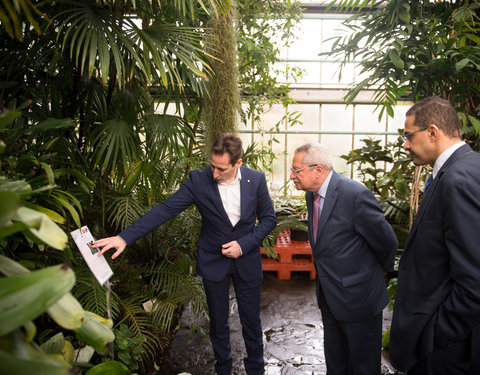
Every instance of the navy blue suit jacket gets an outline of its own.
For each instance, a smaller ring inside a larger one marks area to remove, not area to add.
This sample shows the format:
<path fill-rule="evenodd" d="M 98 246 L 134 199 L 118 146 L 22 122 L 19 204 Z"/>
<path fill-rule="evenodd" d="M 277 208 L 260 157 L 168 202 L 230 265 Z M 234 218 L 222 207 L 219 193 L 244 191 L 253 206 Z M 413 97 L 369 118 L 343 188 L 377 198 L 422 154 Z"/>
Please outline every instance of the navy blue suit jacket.
<path fill-rule="evenodd" d="M 398 243 L 394 231 L 385 219 L 384 214 L 372 192 L 362 184 L 340 175 L 333 171 L 318 224 L 317 241 L 313 241 L 312 221 L 313 193 L 306 193 L 306 199 L 309 216 L 309 238 L 313 253 L 317 275 L 317 297 L 320 285 L 327 303 L 334 317 L 340 321 L 358 321 L 370 318 L 380 313 L 388 302 L 384 275 L 384 271 L 392 270 Z"/>
<path fill-rule="evenodd" d="M 399 263 L 399 275 L 390 338 L 390 358 L 392 363 L 398 370 L 407 371 L 424 355 L 439 346 L 446 346 L 448 342 L 471 337 L 473 350 L 479 351 L 480 337 L 480 154 L 473 152 L 469 145 L 463 145 L 449 157 L 430 186 L 421 203 L 408 237 L 404 252 Z"/>
<path fill-rule="evenodd" d="M 240 276 L 246 281 L 262 277 L 262 266 L 260 246 L 263 240 L 275 226 L 276 218 L 272 202 L 268 190 L 264 173 L 241 166 L 241 216 L 239 222 L 233 227 L 223 206 L 216 181 L 213 178 L 210 166 L 200 170 L 194 170 L 190 172 L 189 179 L 170 198 L 153 208 L 133 224 L 118 235 L 129 245 L 183 211 L 192 204 L 196 205 L 202 217 L 202 224 L 200 237 L 198 242 L 196 271 L 200 276 L 213 281 L 218 281 L 225 277 L 230 268 L 231 262 L 235 262 Z M 242 255 L 236 259 L 229 258 L 222 255 L 222 245 L 234 240 L 238 242 L 242 250 Z"/>

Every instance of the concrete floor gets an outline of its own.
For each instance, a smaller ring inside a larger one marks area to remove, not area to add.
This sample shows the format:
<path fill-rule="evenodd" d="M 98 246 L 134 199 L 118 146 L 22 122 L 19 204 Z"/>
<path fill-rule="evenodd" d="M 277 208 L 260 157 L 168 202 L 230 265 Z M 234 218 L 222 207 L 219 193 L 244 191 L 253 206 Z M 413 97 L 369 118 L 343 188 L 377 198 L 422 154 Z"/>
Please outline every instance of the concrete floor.
<path fill-rule="evenodd" d="M 292 280 L 277 280 L 275 273 L 265 272 L 262 293 L 261 315 L 264 338 L 265 375 L 317 375 L 326 374 L 326 368 L 323 350 L 323 327 L 320 312 L 316 303 L 315 290 L 315 282 L 310 280 L 306 272 L 292 273 Z M 214 375 L 214 362 L 213 353 L 209 342 L 198 334 L 188 343 L 189 329 L 181 328 L 176 335 L 167 358 L 161 369 L 161 375 L 176 375 L 183 372 L 193 375 Z M 231 330 L 232 355 L 234 361 L 232 375 L 244 375 L 243 360 L 245 352 L 240 323 L 238 317 L 236 302 L 232 289 L 230 326 Z M 398 374 L 390 366 L 387 359 L 382 358 L 382 374 Z M 384 330 L 390 325 L 391 312 L 386 309 L 384 313 Z M 182 318 L 186 321 L 190 318 L 187 310 Z M 208 331 L 207 322 L 203 322 L 206 331 Z"/>

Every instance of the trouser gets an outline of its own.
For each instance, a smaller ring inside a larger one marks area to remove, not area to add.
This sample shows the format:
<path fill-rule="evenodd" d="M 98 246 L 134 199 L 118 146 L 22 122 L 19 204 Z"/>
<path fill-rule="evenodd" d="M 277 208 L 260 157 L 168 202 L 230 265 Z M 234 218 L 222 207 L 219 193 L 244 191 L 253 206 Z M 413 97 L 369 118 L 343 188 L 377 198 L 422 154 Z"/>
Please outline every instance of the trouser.
<path fill-rule="evenodd" d="M 245 344 L 247 355 L 244 359 L 245 370 L 248 375 L 259 375 L 264 373 L 263 346 L 262 328 L 260 318 L 260 304 L 262 276 L 253 280 L 245 281 L 239 275 L 233 261 L 231 269 L 224 279 L 217 281 L 211 281 L 204 278 L 203 283 L 208 303 L 210 320 L 210 337 L 216 361 L 215 370 L 218 375 L 230 375 L 232 367 L 232 360 L 230 340 L 230 330 L 228 321 L 229 315 L 229 297 L 230 281 L 234 287 L 242 329 L 242 333 Z"/>
<path fill-rule="evenodd" d="M 321 310 L 324 329 L 324 349 L 327 368 L 327 375 L 381 375 L 381 360 L 382 322 L 382 312 L 366 320 L 349 322 L 339 321 L 335 319 L 328 306 L 324 297 L 323 292 L 320 286 L 319 305 Z"/>

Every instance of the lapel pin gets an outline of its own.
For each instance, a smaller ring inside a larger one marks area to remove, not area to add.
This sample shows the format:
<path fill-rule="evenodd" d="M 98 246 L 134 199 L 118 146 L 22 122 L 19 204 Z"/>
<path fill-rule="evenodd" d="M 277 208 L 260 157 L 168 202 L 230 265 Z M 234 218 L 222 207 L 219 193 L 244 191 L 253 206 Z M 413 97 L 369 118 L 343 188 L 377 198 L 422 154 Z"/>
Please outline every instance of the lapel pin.
<path fill-rule="evenodd" d="M 247 180 L 248 184 L 250 181 L 251 180 Z"/>

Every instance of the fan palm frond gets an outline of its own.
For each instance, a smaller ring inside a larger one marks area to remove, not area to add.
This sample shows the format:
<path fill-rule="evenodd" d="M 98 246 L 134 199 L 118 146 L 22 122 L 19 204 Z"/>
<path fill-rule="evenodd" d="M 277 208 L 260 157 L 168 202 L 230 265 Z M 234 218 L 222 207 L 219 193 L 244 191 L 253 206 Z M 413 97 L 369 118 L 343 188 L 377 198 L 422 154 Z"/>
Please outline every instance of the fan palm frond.
<path fill-rule="evenodd" d="M 100 169 L 102 174 L 108 174 L 116 167 L 121 174 L 126 174 L 132 162 L 137 160 L 140 150 L 139 148 L 140 142 L 138 135 L 133 127 L 125 121 L 118 119 L 111 119 L 102 124 L 97 127 L 92 135 L 93 160 Z"/>
<path fill-rule="evenodd" d="M 191 126 L 180 117 L 166 114 L 149 114 L 143 120 L 145 125 L 146 135 L 146 150 L 149 160 L 157 161 L 162 160 L 166 157 L 175 157 L 184 156 L 188 150 L 189 143 L 194 141 L 194 134 Z"/>
<path fill-rule="evenodd" d="M 109 197 L 109 199 L 106 210 L 109 220 L 114 227 L 123 229 L 132 224 L 140 217 L 146 212 L 136 199 L 132 198 L 129 194 L 128 196 L 113 197 Z"/>

